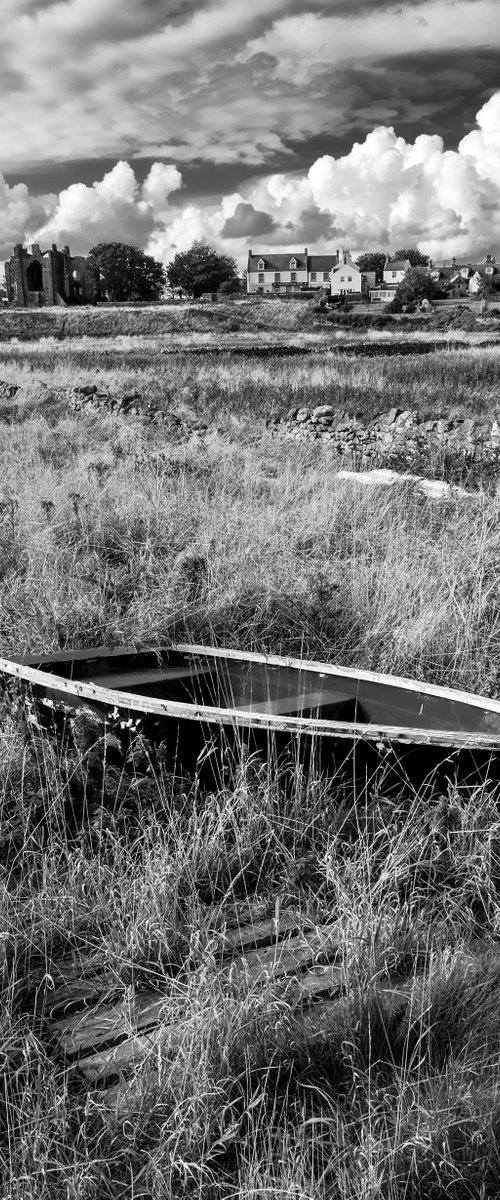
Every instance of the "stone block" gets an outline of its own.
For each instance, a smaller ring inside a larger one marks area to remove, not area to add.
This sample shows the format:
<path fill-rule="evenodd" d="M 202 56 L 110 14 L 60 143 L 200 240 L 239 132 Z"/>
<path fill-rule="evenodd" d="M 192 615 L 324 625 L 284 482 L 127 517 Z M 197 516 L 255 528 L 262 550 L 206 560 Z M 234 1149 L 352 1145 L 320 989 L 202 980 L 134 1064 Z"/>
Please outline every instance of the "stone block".
<path fill-rule="evenodd" d="M 334 410 L 331 405 L 318 405 L 313 410 L 313 416 L 319 417 L 334 416 Z"/>
<path fill-rule="evenodd" d="M 392 409 L 379 415 L 378 420 L 378 425 L 385 428 L 394 424 L 400 417 L 403 411 L 400 408 L 394 407 Z"/>

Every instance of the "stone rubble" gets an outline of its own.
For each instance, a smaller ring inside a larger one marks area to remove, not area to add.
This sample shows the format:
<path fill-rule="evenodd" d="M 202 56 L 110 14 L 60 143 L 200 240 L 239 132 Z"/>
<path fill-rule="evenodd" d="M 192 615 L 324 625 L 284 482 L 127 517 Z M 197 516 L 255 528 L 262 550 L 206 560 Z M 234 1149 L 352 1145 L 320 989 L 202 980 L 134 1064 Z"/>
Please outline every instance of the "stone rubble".
<path fill-rule="evenodd" d="M 476 463 L 500 471 L 500 408 L 493 418 L 441 415 L 427 420 L 418 412 L 394 407 L 377 415 L 370 421 L 337 409 L 333 405 L 323 404 L 310 409 L 303 407 L 291 409 L 285 417 L 270 418 L 267 423 L 268 430 L 274 436 L 286 441 L 322 442 L 330 446 L 340 456 L 354 459 L 358 466 L 369 466 L 381 461 L 390 466 L 392 461 L 402 466 L 442 455 L 466 463 Z"/>

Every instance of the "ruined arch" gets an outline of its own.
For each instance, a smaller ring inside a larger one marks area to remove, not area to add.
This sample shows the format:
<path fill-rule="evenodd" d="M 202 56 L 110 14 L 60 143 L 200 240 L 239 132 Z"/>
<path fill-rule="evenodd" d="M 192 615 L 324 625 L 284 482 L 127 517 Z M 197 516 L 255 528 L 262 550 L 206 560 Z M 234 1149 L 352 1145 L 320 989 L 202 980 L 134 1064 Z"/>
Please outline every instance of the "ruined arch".
<path fill-rule="evenodd" d="M 28 291 L 43 291 L 43 279 L 42 264 L 37 259 L 33 259 L 31 263 L 28 266 L 26 272 Z"/>

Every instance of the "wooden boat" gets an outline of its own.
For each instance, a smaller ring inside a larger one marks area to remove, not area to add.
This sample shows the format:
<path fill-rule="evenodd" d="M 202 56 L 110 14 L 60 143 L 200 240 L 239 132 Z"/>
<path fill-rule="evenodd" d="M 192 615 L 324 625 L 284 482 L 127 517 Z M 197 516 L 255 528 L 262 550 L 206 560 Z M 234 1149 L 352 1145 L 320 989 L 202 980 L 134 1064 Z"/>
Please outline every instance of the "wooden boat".
<path fill-rule="evenodd" d="M 219 745 L 221 732 L 225 745 L 255 747 L 269 754 L 295 743 L 308 757 L 321 751 L 321 764 L 335 763 L 363 747 L 374 758 L 411 751 L 425 770 L 431 761 L 443 760 L 456 765 L 460 760 L 483 765 L 500 761 L 500 701 L 408 679 L 303 660 L 194 645 L 179 644 L 159 649 L 124 647 L 33 655 L 15 661 L 0 659 L 0 678 L 16 681 L 51 713 L 72 715 L 86 709 L 99 716 L 105 726 L 127 737 L 142 731 L 155 743 L 168 744 L 191 759 L 207 755 L 207 746 Z"/>

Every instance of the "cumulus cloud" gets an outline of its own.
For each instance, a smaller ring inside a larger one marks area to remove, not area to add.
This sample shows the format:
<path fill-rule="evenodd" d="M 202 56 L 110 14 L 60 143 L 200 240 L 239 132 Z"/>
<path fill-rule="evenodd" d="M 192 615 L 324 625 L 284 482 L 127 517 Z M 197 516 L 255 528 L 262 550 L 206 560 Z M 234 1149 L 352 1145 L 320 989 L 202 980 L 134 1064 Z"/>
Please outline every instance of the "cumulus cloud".
<path fill-rule="evenodd" d="M 208 242 L 245 263 L 248 247 L 256 242 L 282 250 L 306 245 L 324 250 L 344 246 L 353 252 L 412 243 L 435 258 L 479 253 L 500 247 L 500 92 L 495 93 L 479 110 L 475 129 L 464 136 L 456 150 L 447 150 L 439 134 L 420 134 L 412 142 L 398 135 L 392 126 L 379 125 L 344 155 L 321 154 L 303 175 L 277 173 L 253 181 L 242 190 L 223 197 L 218 203 L 179 203 L 182 178 L 177 166 L 156 162 L 141 186 L 131 165 L 123 160 L 90 187 L 75 183 L 57 195 L 32 196 L 24 183 L 12 188 L 0 183 L 0 226 L 4 231 L 3 256 L 10 255 L 12 244 L 18 240 L 69 243 L 75 252 L 85 252 L 97 241 L 122 240 L 138 245 L 165 263 L 197 241 Z"/>
<path fill-rule="evenodd" d="M 97 242 L 118 240 L 142 246 L 148 241 L 158 222 L 168 218 L 168 196 L 182 185 L 182 176 L 176 166 L 154 163 L 141 188 L 130 164 L 121 160 L 102 179 L 89 186 L 80 183 L 72 184 L 60 193 L 48 220 L 36 231 L 39 242 L 52 242 L 69 243 L 76 253 L 82 253 Z"/>

